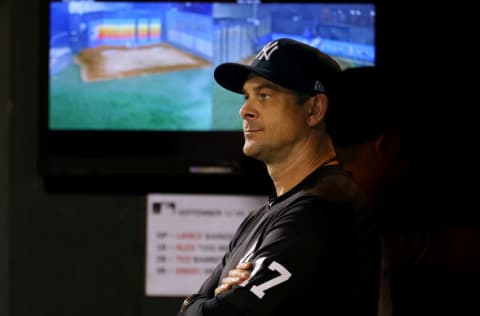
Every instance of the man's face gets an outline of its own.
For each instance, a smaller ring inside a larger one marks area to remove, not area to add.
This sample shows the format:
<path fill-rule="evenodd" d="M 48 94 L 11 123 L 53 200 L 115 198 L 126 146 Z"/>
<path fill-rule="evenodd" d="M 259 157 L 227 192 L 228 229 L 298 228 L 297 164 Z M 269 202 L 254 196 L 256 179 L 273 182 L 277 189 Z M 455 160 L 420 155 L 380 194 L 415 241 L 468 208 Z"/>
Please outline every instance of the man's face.
<path fill-rule="evenodd" d="M 297 102 L 297 97 L 292 91 L 282 87 L 262 77 L 251 75 L 244 85 L 245 102 L 240 111 L 240 115 L 243 120 L 243 128 L 245 140 L 243 150 L 246 155 L 268 163 L 273 163 L 284 160 L 293 152 L 296 144 L 304 139 L 309 130 L 306 120 L 308 115 L 306 106 L 300 106 Z"/>

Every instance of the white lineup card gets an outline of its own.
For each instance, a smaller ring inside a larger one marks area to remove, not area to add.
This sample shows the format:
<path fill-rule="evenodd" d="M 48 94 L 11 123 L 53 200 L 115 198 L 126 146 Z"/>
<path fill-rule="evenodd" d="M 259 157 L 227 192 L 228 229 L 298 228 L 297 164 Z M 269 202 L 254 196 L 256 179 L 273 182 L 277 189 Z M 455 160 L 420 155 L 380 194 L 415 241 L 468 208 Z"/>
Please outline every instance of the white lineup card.
<path fill-rule="evenodd" d="M 187 296 L 198 291 L 201 285 L 221 260 L 228 247 L 229 242 L 237 228 L 248 213 L 267 202 L 267 196 L 249 195 L 182 194 L 167 194 L 156 193 L 147 195 L 146 240 L 146 269 L 145 292 L 146 296 Z"/>

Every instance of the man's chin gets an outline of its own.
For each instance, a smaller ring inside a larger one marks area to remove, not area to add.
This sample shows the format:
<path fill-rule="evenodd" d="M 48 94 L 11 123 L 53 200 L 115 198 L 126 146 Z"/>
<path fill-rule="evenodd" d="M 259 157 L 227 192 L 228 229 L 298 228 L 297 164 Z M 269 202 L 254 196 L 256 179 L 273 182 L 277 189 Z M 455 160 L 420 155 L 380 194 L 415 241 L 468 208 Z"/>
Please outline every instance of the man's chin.
<path fill-rule="evenodd" d="M 259 153 L 254 148 L 246 143 L 243 148 L 243 153 L 248 157 L 257 159 Z"/>

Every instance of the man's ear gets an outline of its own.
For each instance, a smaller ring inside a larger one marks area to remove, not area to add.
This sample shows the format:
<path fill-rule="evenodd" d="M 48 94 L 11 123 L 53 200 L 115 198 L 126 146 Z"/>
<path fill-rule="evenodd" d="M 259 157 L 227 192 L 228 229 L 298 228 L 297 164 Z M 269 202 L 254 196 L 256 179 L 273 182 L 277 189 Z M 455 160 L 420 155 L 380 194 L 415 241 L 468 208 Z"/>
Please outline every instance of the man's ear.
<path fill-rule="evenodd" d="M 312 96 L 310 100 L 307 104 L 308 108 L 308 113 L 307 122 L 309 126 L 315 126 L 320 124 L 324 120 L 328 106 L 328 99 L 326 95 L 322 94 L 318 94 L 313 96 Z"/>

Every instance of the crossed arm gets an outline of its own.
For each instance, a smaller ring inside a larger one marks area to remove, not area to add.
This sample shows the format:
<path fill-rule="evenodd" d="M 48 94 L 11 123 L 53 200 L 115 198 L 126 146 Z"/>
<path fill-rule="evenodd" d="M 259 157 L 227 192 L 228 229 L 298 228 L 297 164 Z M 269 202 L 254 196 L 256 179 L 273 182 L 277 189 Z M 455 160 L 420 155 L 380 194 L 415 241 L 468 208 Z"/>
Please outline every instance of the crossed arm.
<path fill-rule="evenodd" d="M 215 290 L 215 295 L 225 292 L 232 288 L 235 285 L 239 285 L 250 277 L 250 272 L 254 265 L 250 262 L 244 262 L 238 264 L 235 269 L 230 270 L 227 277 L 223 278 L 220 285 Z"/>

